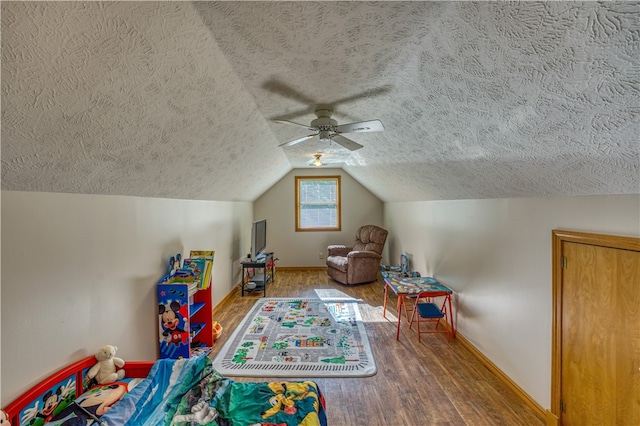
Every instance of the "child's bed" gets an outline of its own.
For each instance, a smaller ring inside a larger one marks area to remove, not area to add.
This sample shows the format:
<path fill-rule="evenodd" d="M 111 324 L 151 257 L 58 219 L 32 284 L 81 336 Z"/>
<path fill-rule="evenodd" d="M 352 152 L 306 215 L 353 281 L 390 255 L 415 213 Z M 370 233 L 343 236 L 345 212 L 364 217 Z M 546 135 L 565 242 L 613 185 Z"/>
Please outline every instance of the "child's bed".
<path fill-rule="evenodd" d="M 316 383 L 310 381 L 286 382 L 236 382 L 219 374 L 212 366 L 208 356 L 202 355 L 194 358 L 175 360 L 165 359 L 154 362 L 129 362 L 125 363 L 126 378 L 120 382 L 97 386 L 88 381 L 85 373 L 97 362 L 92 355 L 58 371 L 35 386 L 4 409 L 12 426 L 63 425 L 67 426 L 94 425 L 114 426 L 193 425 L 201 424 L 225 426 L 274 425 L 282 426 L 297 425 L 306 426 L 317 425 L 326 426 L 324 399 Z"/>

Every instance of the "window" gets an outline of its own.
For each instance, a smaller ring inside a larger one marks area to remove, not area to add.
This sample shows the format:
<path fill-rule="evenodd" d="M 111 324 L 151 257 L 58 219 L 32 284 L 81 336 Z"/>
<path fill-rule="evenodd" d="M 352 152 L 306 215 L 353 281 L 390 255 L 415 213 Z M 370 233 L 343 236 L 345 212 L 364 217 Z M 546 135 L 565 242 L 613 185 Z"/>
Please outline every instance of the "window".
<path fill-rule="evenodd" d="M 340 176 L 319 176 L 307 177 L 295 176 L 296 231 L 341 231 L 340 194 Z"/>

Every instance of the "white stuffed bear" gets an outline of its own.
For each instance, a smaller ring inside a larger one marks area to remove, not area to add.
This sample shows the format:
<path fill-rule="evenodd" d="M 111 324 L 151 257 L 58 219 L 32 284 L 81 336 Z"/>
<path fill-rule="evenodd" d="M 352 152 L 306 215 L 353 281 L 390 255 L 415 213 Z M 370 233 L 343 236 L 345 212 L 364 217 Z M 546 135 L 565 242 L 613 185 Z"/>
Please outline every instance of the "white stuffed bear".
<path fill-rule="evenodd" d="M 116 371 L 116 367 L 123 367 L 125 363 L 123 359 L 114 356 L 118 348 L 116 346 L 106 345 L 99 349 L 95 355 L 95 357 L 98 361 L 94 366 L 89 369 L 87 376 L 90 380 L 95 377 L 98 384 L 104 384 L 111 383 L 124 378 L 126 372 L 122 369 Z"/>

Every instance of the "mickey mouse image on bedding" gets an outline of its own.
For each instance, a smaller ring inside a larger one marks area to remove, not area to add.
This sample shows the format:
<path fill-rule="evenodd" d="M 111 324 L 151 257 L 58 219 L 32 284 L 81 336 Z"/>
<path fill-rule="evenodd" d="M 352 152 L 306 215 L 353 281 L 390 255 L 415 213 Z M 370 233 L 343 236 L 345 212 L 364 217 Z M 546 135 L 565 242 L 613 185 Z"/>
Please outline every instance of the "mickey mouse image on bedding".
<path fill-rule="evenodd" d="M 114 382 L 103 385 L 99 385 L 89 389 L 84 393 L 64 407 L 61 405 L 59 410 L 47 420 L 46 426 L 78 426 L 97 425 L 106 426 L 106 423 L 99 418 L 103 415 L 128 392 L 129 388 L 127 383 L 121 382 Z"/>
<path fill-rule="evenodd" d="M 101 421 L 99 418 L 112 408 L 129 390 L 127 383 L 121 382 L 115 382 L 104 385 L 99 385 L 88 390 L 75 400 L 75 402 L 64 409 L 55 417 L 52 426 L 85 426 L 91 424 L 99 424 L 102 426 L 107 426 L 105 422 Z"/>

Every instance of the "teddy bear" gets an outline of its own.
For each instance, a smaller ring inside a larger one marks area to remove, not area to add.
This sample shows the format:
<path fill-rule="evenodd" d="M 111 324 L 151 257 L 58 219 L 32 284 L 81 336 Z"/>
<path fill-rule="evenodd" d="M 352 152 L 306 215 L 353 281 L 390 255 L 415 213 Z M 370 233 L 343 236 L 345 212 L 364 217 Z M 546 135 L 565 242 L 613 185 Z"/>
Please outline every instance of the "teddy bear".
<path fill-rule="evenodd" d="M 119 349 L 115 346 L 110 345 L 106 345 L 99 349 L 95 355 L 98 362 L 88 370 L 87 377 L 91 379 L 95 378 L 98 384 L 104 384 L 111 383 L 124 378 L 125 374 L 124 369 L 117 370 L 116 367 L 123 367 L 125 363 L 123 359 L 115 357 L 116 351 Z"/>

